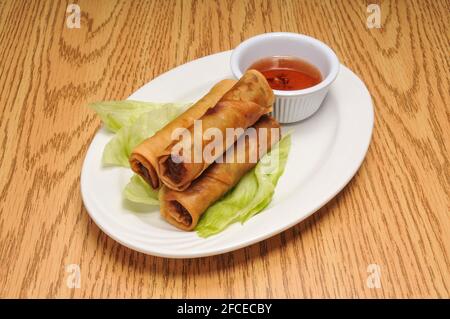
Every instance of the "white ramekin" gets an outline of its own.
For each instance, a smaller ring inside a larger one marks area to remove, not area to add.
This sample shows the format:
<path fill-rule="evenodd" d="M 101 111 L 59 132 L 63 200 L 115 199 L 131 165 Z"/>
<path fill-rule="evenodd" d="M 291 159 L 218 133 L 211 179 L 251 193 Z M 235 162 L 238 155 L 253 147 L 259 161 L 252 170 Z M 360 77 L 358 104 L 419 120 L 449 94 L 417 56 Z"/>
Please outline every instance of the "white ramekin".
<path fill-rule="evenodd" d="M 292 56 L 305 60 L 318 68 L 322 74 L 323 80 L 318 84 L 312 87 L 301 90 L 289 91 L 273 90 L 276 97 L 272 115 L 281 123 L 290 123 L 299 121 L 305 119 L 313 114 L 318 110 L 326 95 L 330 86 L 337 76 L 340 64 L 338 58 L 331 48 L 322 42 L 309 36 L 295 33 L 281 32 L 273 32 L 259 35 L 246 40 L 236 47 L 233 51 L 231 57 L 231 69 L 234 76 L 239 79 L 243 74 L 253 63 L 262 58 L 274 56 Z"/>

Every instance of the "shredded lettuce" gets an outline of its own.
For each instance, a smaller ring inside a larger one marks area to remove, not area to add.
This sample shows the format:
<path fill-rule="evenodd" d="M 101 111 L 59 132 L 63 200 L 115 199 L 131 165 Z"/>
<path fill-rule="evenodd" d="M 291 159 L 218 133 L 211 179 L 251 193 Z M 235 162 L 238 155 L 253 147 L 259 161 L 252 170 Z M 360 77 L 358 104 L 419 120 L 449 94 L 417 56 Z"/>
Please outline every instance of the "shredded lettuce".
<path fill-rule="evenodd" d="M 286 164 L 291 142 L 290 135 L 286 135 L 271 151 L 262 158 L 255 168 L 246 174 L 232 190 L 227 193 L 224 197 L 208 208 L 200 220 L 196 228 L 198 235 L 202 237 L 208 237 L 222 231 L 231 224 L 238 221 L 244 223 L 253 216 L 261 211 L 271 202 L 277 182 L 283 173 Z"/>
<path fill-rule="evenodd" d="M 106 146 L 103 153 L 102 162 L 104 166 L 118 166 L 129 167 L 129 158 L 133 149 L 144 140 L 154 134 L 160 129 L 179 115 L 186 108 L 186 104 L 160 104 L 152 103 L 153 108 L 140 115 L 131 125 L 124 126 L 118 130 L 116 134 Z"/>
<path fill-rule="evenodd" d="M 159 205 L 158 194 L 158 190 L 155 190 L 146 183 L 141 176 L 135 174 L 131 178 L 129 183 L 128 183 L 123 191 L 123 194 L 125 198 L 133 202 L 151 205 Z"/>

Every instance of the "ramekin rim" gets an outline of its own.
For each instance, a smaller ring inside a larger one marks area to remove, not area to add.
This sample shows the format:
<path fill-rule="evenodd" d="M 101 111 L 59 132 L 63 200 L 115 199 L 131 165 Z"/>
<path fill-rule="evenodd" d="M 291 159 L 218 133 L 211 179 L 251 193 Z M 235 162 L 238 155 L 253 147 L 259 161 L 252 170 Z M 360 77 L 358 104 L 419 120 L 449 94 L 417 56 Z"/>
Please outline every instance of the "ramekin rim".
<path fill-rule="evenodd" d="M 339 72 L 340 64 L 339 60 L 335 52 L 325 43 L 317 39 L 307 35 L 290 32 L 271 32 L 257 35 L 247 39 L 240 43 L 232 52 L 230 61 L 231 71 L 235 77 L 239 78 L 243 75 L 243 71 L 239 68 L 238 59 L 240 52 L 254 43 L 262 39 L 271 39 L 269 38 L 284 36 L 308 41 L 316 45 L 325 52 L 326 55 L 330 62 L 331 68 L 327 76 L 318 84 L 308 88 L 300 90 L 287 91 L 277 90 L 273 90 L 276 96 L 283 96 L 292 97 L 311 94 L 321 90 L 329 86 L 336 78 Z"/>

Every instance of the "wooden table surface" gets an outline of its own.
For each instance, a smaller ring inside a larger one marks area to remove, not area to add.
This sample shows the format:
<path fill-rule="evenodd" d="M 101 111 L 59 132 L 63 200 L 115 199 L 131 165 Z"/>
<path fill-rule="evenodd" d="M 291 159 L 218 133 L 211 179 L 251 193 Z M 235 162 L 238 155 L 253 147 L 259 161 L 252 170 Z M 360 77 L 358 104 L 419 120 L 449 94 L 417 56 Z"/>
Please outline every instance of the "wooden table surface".
<path fill-rule="evenodd" d="M 381 1 L 381 28 L 367 28 L 368 1 L 211 1 L 77 1 L 81 9 L 81 28 L 68 28 L 66 22 L 68 1 L 3 1 L 0 7 L 0 297 L 252 297 L 361 297 L 431 297 L 450 298 L 450 216 L 449 211 L 450 93 L 450 1 Z M 80 194 L 80 172 L 86 151 L 100 124 L 98 117 L 85 107 L 87 103 L 99 100 L 124 99 L 156 76 L 178 65 L 209 54 L 231 49 L 248 37 L 270 31 L 292 31 L 311 35 L 329 44 L 343 63 L 360 76 L 372 94 L 375 108 L 375 124 L 372 143 L 362 167 L 345 189 L 323 208 L 307 220 L 277 236 L 243 249 L 215 257 L 187 260 L 172 260 L 149 256 L 130 250 L 106 236 L 87 215 Z M 74 273 L 71 264 L 80 265 L 80 289 L 72 286 Z"/>

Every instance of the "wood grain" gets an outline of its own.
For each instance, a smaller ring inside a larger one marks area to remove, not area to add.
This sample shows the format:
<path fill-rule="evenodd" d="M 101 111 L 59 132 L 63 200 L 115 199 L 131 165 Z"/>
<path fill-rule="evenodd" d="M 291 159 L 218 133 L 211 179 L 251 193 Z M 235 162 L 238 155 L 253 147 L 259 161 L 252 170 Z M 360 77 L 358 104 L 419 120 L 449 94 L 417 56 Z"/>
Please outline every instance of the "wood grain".
<path fill-rule="evenodd" d="M 450 90 L 450 1 L 381 1 L 382 29 L 368 29 L 366 25 L 368 1 L 211 1 L 77 1 L 82 10 L 81 29 L 66 28 L 67 1 L 0 1 L 0 297 L 296 297 L 380 297 L 431 297 L 450 298 L 450 216 L 449 212 Z M 122 246 L 103 234 L 89 217 L 82 204 L 79 186 L 80 169 L 89 143 L 100 125 L 99 119 L 85 107 L 88 102 L 109 99 L 123 99 L 162 72 L 193 59 L 232 48 L 248 37 L 268 31 L 290 31 L 308 34 L 326 42 L 335 50 L 341 61 L 361 77 L 371 92 L 375 106 L 375 127 L 368 155 L 360 170 L 350 183 L 336 198 L 306 221 L 270 239 L 238 251 L 219 256 L 192 260 L 172 260 L 143 255 Z M 80 264 L 81 288 L 72 290 L 66 286 L 68 264 Z M 366 284 L 369 263 L 381 266 L 381 289 L 370 289 Z"/>

